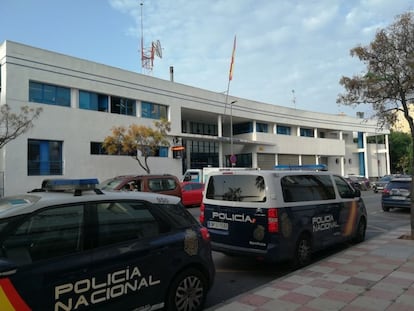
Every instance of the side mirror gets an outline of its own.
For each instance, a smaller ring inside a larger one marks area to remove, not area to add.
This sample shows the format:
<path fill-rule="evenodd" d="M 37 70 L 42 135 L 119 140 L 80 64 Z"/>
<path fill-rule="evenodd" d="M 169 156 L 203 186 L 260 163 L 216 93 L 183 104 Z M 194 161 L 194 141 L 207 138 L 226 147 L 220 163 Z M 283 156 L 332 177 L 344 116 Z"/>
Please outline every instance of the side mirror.
<path fill-rule="evenodd" d="M 355 189 L 354 193 L 354 197 L 361 197 L 361 191 L 359 189 Z"/>
<path fill-rule="evenodd" d="M 0 278 L 5 277 L 7 277 L 16 273 L 17 271 L 17 265 L 7 260 L 0 259 Z"/>

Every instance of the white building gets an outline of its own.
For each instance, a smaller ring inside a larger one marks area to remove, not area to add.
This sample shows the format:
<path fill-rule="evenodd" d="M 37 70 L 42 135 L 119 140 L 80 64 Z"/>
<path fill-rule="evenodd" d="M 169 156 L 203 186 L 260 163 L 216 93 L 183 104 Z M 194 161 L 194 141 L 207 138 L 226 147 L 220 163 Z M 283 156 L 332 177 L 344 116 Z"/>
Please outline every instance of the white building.
<path fill-rule="evenodd" d="M 343 175 L 353 174 L 377 177 L 389 173 L 388 130 L 379 129 L 375 121 L 341 115 L 323 114 L 257 102 L 205 90 L 128 71 L 44 50 L 5 40 L 0 46 L 0 105 L 7 104 L 18 112 L 20 106 L 42 107 L 43 111 L 31 130 L 5 146 L 1 152 L 0 161 L 0 195 L 7 195 L 23 192 L 39 187 L 43 179 L 54 178 L 79 178 L 96 177 L 101 180 L 120 174 L 145 174 L 134 159 L 126 155 L 106 155 L 100 146 L 105 137 L 111 134 L 111 127 L 122 125 L 127 126 L 134 123 L 153 126 L 154 120 L 166 116 L 171 123 L 171 148 L 160 148 L 158 155 L 150 158 L 151 173 L 170 173 L 180 177 L 186 169 L 207 166 L 229 166 L 232 152 L 236 157 L 236 166 L 248 166 L 269 169 L 278 164 L 326 164 L 330 170 Z M 368 144 L 367 138 L 378 135 L 386 144 Z M 172 146 L 185 146 L 184 151 L 173 151 Z"/>

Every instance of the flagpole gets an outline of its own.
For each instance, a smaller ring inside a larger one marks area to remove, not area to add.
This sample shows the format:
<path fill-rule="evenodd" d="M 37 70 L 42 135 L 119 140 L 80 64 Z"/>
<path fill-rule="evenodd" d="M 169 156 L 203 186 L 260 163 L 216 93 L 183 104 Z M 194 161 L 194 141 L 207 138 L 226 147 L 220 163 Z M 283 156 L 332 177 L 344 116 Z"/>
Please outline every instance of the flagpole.
<path fill-rule="evenodd" d="M 230 160 L 231 166 L 235 166 L 236 159 L 233 152 L 233 122 L 232 105 L 237 101 L 232 101 L 230 104 Z M 234 40 L 232 54 L 230 68 L 229 72 L 229 76 L 226 94 L 226 106 L 227 108 L 229 93 L 230 83 L 232 79 L 235 53 L 236 45 L 236 36 L 235 34 Z"/>

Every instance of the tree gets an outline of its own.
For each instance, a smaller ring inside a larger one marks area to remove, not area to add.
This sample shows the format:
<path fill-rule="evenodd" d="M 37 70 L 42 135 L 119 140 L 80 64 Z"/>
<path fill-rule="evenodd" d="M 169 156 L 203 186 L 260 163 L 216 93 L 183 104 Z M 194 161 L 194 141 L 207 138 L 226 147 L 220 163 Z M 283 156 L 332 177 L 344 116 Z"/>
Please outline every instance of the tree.
<path fill-rule="evenodd" d="M 112 128 L 112 135 L 106 137 L 102 145 L 109 154 L 119 154 L 123 153 L 131 155 L 138 163 L 141 168 L 149 175 L 151 171 L 148 162 L 148 157 L 155 155 L 160 146 L 169 146 L 169 142 L 167 138 L 167 134 L 170 130 L 170 122 L 164 119 L 154 122 L 155 128 L 134 124 L 131 125 L 127 128 L 120 126 Z"/>
<path fill-rule="evenodd" d="M 407 133 L 395 131 L 391 131 L 389 138 L 390 162 L 391 172 L 407 174 L 411 173 L 410 163 L 412 155 L 411 150 L 412 146 L 412 141 L 411 136 Z"/>
<path fill-rule="evenodd" d="M 380 126 L 395 124 L 397 117 L 397 112 L 401 111 L 409 125 L 411 138 L 414 138 L 414 126 L 413 117 L 410 113 L 409 106 L 414 98 L 414 12 L 407 12 L 396 17 L 394 23 L 384 29 L 378 30 L 373 41 L 367 46 L 358 46 L 350 50 L 351 57 L 357 56 L 366 66 L 366 73 L 349 77 L 341 77 L 340 83 L 347 92 L 338 96 L 337 103 L 347 105 L 371 104 Z M 411 238 L 414 239 L 414 194 L 411 198 Z M 414 167 L 414 162 L 412 158 L 409 166 Z M 414 193 L 414 182 L 410 193 Z"/>
<path fill-rule="evenodd" d="M 0 149 L 4 147 L 8 143 L 26 132 L 33 127 L 33 121 L 38 118 L 43 108 L 30 108 L 27 106 L 21 106 L 19 114 L 12 112 L 10 107 L 6 104 L 1 106 L 0 111 Z"/>

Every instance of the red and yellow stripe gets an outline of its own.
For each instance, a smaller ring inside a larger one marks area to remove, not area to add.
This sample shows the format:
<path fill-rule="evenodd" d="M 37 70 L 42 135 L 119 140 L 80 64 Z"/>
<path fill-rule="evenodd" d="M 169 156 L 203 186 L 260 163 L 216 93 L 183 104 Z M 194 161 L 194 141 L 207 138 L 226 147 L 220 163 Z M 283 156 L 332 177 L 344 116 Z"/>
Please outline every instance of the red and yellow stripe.
<path fill-rule="evenodd" d="M 0 307 L 1 311 L 31 311 L 31 310 L 20 296 L 11 282 L 9 278 L 0 279 Z"/>

